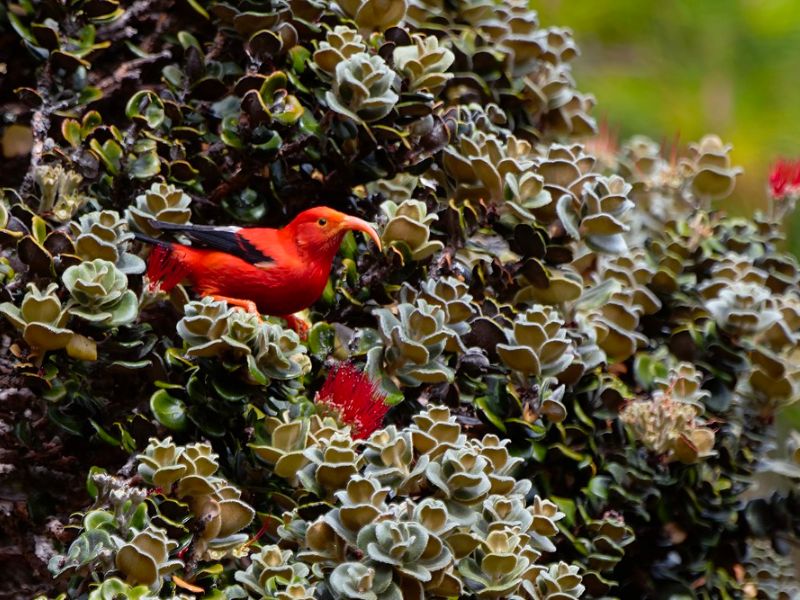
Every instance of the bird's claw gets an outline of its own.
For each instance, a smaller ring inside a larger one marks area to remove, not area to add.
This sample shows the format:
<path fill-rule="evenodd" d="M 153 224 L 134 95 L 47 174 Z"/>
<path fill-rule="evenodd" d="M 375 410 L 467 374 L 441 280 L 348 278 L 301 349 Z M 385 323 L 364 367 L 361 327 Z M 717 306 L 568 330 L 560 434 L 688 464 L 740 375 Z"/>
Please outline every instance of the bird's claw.
<path fill-rule="evenodd" d="M 305 341 L 307 340 L 310 327 L 309 323 L 303 319 L 293 315 L 285 315 L 281 317 L 287 322 L 287 327 L 295 331 L 299 336 L 301 340 Z"/>
<path fill-rule="evenodd" d="M 212 298 L 219 301 L 226 302 L 228 305 L 238 307 L 243 309 L 247 312 L 256 315 L 261 323 L 263 319 L 254 301 L 233 298 L 219 295 L 211 295 Z"/>
<path fill-rule="evenodd" d="M 217 295 L 211 295 L 216 300 L 225 302 L 231 306 L 235 306 L 243 309 L 249 313 L 256 314 L 260 322 L 264 321 L 256 305 L 253 301 Z M 280 315 L 287 322 L 287 327 L 296 332 L 303 341 L 307 340 L 308 334 L 310 327 L 309 323 L 303 319 L 294 315 Z"/>

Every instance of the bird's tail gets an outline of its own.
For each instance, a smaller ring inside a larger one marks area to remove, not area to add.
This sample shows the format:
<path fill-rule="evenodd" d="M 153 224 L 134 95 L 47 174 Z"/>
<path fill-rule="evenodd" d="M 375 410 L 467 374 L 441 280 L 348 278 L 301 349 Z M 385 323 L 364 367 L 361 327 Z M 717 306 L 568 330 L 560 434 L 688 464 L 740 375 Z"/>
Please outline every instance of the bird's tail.
<path fill-rule="evenodd" d="M 153 246 L 148 258 L 146 274 L 148 291 L 154 292 L 160 289 L 166 292 L 170 291 L 188 275 L 188 270 L 182 259 L 182 255 L 173 244 L 152 238 L 135 232 L 135 238 Z"/>

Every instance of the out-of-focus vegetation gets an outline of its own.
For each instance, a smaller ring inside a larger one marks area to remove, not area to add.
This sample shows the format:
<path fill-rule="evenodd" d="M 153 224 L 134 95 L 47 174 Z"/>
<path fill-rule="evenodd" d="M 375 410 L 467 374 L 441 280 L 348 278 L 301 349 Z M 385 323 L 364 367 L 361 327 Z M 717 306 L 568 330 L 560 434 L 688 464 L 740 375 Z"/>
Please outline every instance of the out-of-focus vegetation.
<path fill-rule="evenodd" d="M 622 140 L 640 132 L 667 143 L 683 144 L 711 130 L 734 145 L 733 156 L 745 168 L 733 194 L 723 201 L 729 211 L 747 215 L 766 206 L 768 195 L 763 193 L 770 168 L 778 157 L 800 156 L 800 7 L 796 0 L 672 0 L 664 2 L 642 2 L 638 0 L 608 0 L 596 3 L 544 0 L 535 4 L 543 23 L 558 23 L 572 28 L 583 55 L 573 63 L 576 79 L 595 94 L 598 104 L 595 114 Z M 781 414 L 779 438 L 784 439 L 800 427 L 800 409 L 791 406 Z M 787 247 L 800 257 L 800 216 L 793 214 L 787 223 Z"/>
<path fill-rule="evenodd" d="M 764 193 L 769 171 L 778 157 L 800 157 L 800 7 L 796 0 L 670 0 L 666 2 L 642 2 L 638 0 L 611 0 L 595 3 L 543 0 L 535 5 L 543 24 L 558 23 L 572 28 L 583 55 L 572 64 L 576 79 L 596 96 L 598 103 L 595 113 L 621 141 L 640 133 L 662 142 L 684 144 L 712 130 L 734 146 L 733 155 L 744 170 L 732 195 L 723 202 L 730 212 L 747 215 L 766 206 L 768 195 Z M 800 256 L 800 220 L 798 213 L 788 216 L 786 245 L 796 256 Z M 800 414 L 793 408 L 783 414 L 793 428 L 800 427 Z"/>
<path fill-rule="evenodd" d="M 763 192 L 770 164 L 779 156 L 800 155 L 800 8 L 796 0 L 673 0 L 665 2 L 643 2 L 639 0 L 611 0 L 595 3 L 546 0 L 535 3 L 543 24 L 558 23 L 573 28 L 583 56 L 574 63 L 575 78 L 598 98 L 597 116 L 607 118 L 610 127 L 623 139 L 640 132 L 659 140 L 684 144 L 711 130 L 734 145 L 734 159 L 746 168 L 733 197 L 725 202 L 738 212 L 747 213 L 764 204 Z"/>

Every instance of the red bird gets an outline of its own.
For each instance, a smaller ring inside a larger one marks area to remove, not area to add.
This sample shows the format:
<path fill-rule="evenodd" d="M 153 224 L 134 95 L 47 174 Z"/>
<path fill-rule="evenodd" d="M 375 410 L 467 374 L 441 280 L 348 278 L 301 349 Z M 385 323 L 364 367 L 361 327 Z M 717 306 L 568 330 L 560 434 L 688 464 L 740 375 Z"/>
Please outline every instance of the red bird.
<path fill-rule="evenodd" d="M 243 308 L 249 312 L 278 316 L 285 319 L 290 327 L 301 333 L 308 327 L 292 314 L 310 306 L 320 297 L 327 283 L 332 263 L 345 234 L 351 230 L 364 232 L 381 248 L 380 237 L 367 222 L 326 207 L 317 207 L 302 212 L 283 229 L 180 225 L 152 220 L 150 224 L 157 230 L 180 233 L 192 242 L 192 246 L 152 239 L 139 234 L 137 238 L 155 246 L 148 259 L 147 275 L 151 289 L 170 290 L 185 279 L 203 296 L 209 296 Z"/>

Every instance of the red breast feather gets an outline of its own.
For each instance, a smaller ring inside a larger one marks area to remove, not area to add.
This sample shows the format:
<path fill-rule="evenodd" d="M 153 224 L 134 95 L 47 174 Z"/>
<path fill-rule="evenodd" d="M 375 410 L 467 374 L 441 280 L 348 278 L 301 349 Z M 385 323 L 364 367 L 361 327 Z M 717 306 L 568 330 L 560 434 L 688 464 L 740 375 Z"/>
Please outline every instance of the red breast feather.
<path fill-rule="evenodd" d="M 153 292 L 159 288 L 168 293 L 187 276 L 188 270 L 182 259 L 182 253 L 176 251 L 175 247 L 168 244 L 158 243 L 153 247 L 148 258 L 147 269 L 148 289 Z"/>

